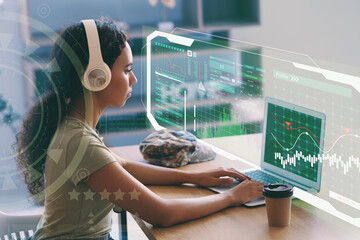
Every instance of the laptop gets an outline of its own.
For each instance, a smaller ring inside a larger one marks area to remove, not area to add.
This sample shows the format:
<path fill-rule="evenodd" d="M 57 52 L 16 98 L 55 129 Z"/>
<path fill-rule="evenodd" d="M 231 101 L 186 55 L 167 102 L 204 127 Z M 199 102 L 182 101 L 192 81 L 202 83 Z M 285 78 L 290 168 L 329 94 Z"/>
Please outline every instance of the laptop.
<path fill-rule="evenodd" d="M 261 160 L 260 169 L 250 169 L 241 171 L 252 178 L 252 180 L 260 181 L 266 184 L 271 183 L 287 183 L 312 193 L 320 192 L 321 180 L 322 162 L 318 160 L 322 154 L 324 142 L 325 122 L 325 115 L 326 114 L 277 99 L 267 97 L 265 100 L 265 108 L 263 131 Z M 241 182 L 236 180 L 232 183 L 208 188 L 219 193 L 227 191 Z M 243 205 L 250 207 L 266 204 L 264 198 L 256 198 Z"/>

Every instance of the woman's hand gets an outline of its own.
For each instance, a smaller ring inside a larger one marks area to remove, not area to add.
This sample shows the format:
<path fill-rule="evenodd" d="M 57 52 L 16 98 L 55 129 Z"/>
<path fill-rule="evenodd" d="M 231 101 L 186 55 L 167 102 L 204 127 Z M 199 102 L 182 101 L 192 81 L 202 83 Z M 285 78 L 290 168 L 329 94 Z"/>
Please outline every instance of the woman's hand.
<path fill-rule="evenodd" d="M 231 189 L 227 192 L 224 194 L 229 194 L 231 201 L 231 206 L 236 206 L 241 205 L 249 201 L 254 198 L 263 197 L 263 193 L 262 193 L 264 186 L 264 184 L 260 182 L 254 181 L 244 180 L 243 182 Z"/>
<path fill-rule="evenodd" d="M 207 170 L 209 171 L 199 172 L 195 173 L 194 181 L 191 183 L 194 183 L 201 186 L 214 186 L 233 182 L 235 177 L 236 178 L 242 180 L 250 180 L 251 178 L 242 173 L 241 173 L 233 168 L 226 168 L 228 169 L 220 168 L 216 168 L 218 169 Z"/>

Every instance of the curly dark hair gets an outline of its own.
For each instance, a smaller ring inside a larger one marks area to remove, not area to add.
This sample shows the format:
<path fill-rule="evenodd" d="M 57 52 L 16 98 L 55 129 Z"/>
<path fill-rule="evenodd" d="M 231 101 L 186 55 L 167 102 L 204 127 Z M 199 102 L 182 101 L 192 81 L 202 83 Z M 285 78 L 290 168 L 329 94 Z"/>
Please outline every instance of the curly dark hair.
<path fill-rule="evenodd" d="M 49 145 L 57 129 L 67 113 L 67 103 L 72 100 L 76 99 L 84 90 L 80 80 L 84 73 L 89 61 L 89 53 L 87 39 L 85 29 L 83 23 L 79 22 L 66 28 L 60 35 L 53 47 L 50 59 L 55 59 L 62 71 L 51 71 L 49 76 L 50 88 L 48 92 L 37 101 L 24 119 L 22 128 L 17 135 L 17 166 L 24 176 L 27 187 L 32 196 L 42 193 L 45 187 L 44 175 L 43 173 Z M 122 32 L 116 23 L 107 19 L 103 18 L 99 20 L 95 20 L 99 36 L 102 56 L 105 63 L 111 68 L 118 57 L 121 53 L 128 39 L 126 34 Z"/>

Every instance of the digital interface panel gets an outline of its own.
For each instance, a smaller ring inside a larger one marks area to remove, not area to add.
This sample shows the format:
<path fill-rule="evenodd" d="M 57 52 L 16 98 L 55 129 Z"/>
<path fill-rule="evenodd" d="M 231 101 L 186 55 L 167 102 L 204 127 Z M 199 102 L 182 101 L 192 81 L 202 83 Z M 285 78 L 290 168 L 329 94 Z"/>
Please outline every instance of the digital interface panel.
<path fill-rule="evenodd" d="M 318 165 L 322 159 L 321 152 L 321 135 L 322 119 L 294 110 L 270 103 L 268 105 L 267 122 L 264 159 L 265 162 L 277 167 L 283 169 L 312 181 L 316 182 L 318 175 Z"/>
<path fill-rule="evenodd" d="M 360 179 L 360 99 L 360 78 L 320 68 L 309 56 L 234 40 L 226 39 L 221 44 L 205 33 L 200 37 L 194 35 L 189 31 L 190 36 L 180 40 L 175 37 L 182 37 L 185 29 L 169 34 L 156 31 L 147 36 L 146 55 L 146 97 L 147 117 L 155 129 L 166 128 L 176 130 L 186 130 L 209 142 L 215 142 L 216 138 L 221 137 L 221 149 L 241 157 L 260 155 L 262 146 L 257 137 L 262 131 L 264 117 L 273 120 L 268 124 L 269 130 L 266 136 L 272 145 L 265 154 L 265 164 L 288 170 L 315 184 L 321 179 L 320 191 L 316 195 L 309 203 L 350 223 L 360 227 L 360 194 L 358 186 Z M 292 110 L 280 107 L 270 106 L 268 116 L 264 116 L 264 100 L 266 96 L 322 113 L 326 116 L 326 123 L 323 144 L 319 146 L 320 136 L 320 119 L 296 113 Z M 321 176 L 316 170 L 320 162 L 322 166 Z M 242 135 L 241 146 L 237 140 L 237 135 Z M 260 164 L 249 157 L 251 163 Z"/>
<path fill-rule="evenodd" d="M 246 134 L 260 131 L 260 122 L 249 121 L 250 114 L 245 115 L 237 104 L 240 100 L 262 98 L 262 71 L 258 56 L 253 53 L 259 49 L 250 49 L 254 52 L 243 52 L 228 50 L 218 46 L 201 42 L 195 42 L 189 47 L 171 42 L 166 37 L 157 37 L 151 41 L 151 75 L 151 111 L 159 125 L 176 130 L 187 129 L 199 138 L 208 138 Z M 241 64 L 245 59 L 253 64 Z"/>

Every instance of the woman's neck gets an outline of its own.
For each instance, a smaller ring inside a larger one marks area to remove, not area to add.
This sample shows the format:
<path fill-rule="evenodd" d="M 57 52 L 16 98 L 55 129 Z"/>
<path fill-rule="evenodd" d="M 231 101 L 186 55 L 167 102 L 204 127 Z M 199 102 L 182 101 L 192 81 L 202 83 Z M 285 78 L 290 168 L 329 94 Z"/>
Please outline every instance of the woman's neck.
<path fill-rule="evenodd" d="M 90 103 L 85 105 L 84 101 L 80 100 L 70 101 L 69 106 L 68 116 L 74 117 L 87 124 L 91 127 L 95 129 L 96 126 L 104 110 L 104 109 L 100 108 L 96 102 L 93 98 L 89 99 L 91 100 L 86 102 Z"/>

